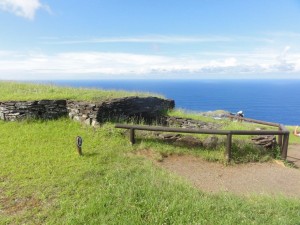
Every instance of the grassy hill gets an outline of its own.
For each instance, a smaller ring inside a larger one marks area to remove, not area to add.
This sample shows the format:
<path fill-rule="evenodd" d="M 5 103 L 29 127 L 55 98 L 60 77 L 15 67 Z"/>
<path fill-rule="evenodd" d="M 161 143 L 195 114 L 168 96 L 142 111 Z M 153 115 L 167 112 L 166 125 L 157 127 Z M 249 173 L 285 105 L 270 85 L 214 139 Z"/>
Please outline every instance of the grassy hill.
<path fill-rule="evenodd" d="M 1 156 L 0 171 L 0 224 L 297 224 L 300 220 L 300 201 L 282 196 L 272 197 L 255 195 L 248 197 L 239 197 L 229 193 L 209 194 L 196 189 L 184 180 L 157 167 L 151 161 L 131 153 L 137 150 L 147 148 L 166 154 L 175 153 L 196 155 L 212 160 L 219 160 L 222 164 L 223 149 L 211 151 L 174 146 L 156 141 L 147 136 L 139 139 L 137 145 L 131 146 L 123 131 L 115 129 L 113 124 L 108 123 L 98 129 L 87 127 L 65 118 L 54 121 L 36 121 L 8 122 L 0 121 L 0 152 Z M 0 84 L 0 100 L 23 100 L 49 98 L 69 98 L 81 100 L 91 100 L 126 96 L 134 93 L 119 93 L 85 89 L 61 88 L 53 86 L 8 83 L 4 82 Z M 83 138 L 83 150 L 84 156 L 80 157 L 76 152 L 75 139 L 78 134 Z M 241 124 L 224 121 L 224 129 L 232 128 L 241 129 L 251 124 Z M 171 114 L 176 115 L 206 119 L 195 115 L 187 115 L 181 112 L 176 111 Z"/>
<path fill-rule="evenodd" d="M 67 99 L 87 101 L 99 101 L 114 98 L 126 97 L 131 96 L 154 96 L 163 97 L 156 94 L 150 93 L 132 92 L 116 90 L 108 90 L 92 89 L 82 88 L 62 87 L 53 85 L 39 84 L 24 83 L 12 82 L 6 82 L 2 81 L 0 84 L 0 101 L 17 100 L 25 100 L 52 99 Z"/>

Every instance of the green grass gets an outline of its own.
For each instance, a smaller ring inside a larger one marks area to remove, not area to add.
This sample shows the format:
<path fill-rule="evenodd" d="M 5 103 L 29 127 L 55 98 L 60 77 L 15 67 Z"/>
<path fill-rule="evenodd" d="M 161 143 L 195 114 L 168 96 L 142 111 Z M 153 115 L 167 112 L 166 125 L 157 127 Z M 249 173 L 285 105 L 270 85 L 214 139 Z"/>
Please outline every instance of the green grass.
<path fill-rule="evenodd" d="M 117 98 L 131 96 L 152 96 L 163 97 L 156 94 L 148 93 L 134 92 L 122 91 L 110 90 L 92 89 L 80 88 L 62 87 L 53 85 L 37 84 L 10 82 L 0 81 L 0 101 L 18 100 L 20 101 L 46 99 L 69 99 L 73 100 L 96 101 L 101 101 L 113 98 Z"/>
<path fill-rule="evenodd" d="M 183 109 L 177 109 L 175 110 L 169 111 L 168 114 L 170 116 L 186 118 L 188 118 L 196 120 L 200 120 L 204 122 L 216 122 L 216 120 L 210 117 L 206 117 L 198 113 L 192 112 L 187 111 Z"/>
<path fill-rule="evenodd" d="M 208 160 L 224 162 L 224 147 L 214 150 L 179 147 L 159 141 L 150 136 L 142 136 L 138 134 L 138 141 L 136 145 L 131 146 L 123 130 L 116 129 L 109 123 L 98 129 L 87 127 L 67 119 L 62 119 L 55 121 L 46 121 L 0 122 L 0 224 L 297 224 L 300 220 L 300 201 L 282 196 L 272 197 L 262 196 L 238 197 L 234 195 L 224 193 L 213 195 L 199 191 L 184 180 L 157 167 L 150 161 L 131 153 L 137 150 L 149 148 L 160 153 L 159 157 L 166 154 L 190 154 L 202 157 Z M 0 82 L 0 101 L 15 100 L 66 99 L 93 101 L 100 101 L 105 99 L 135 95 L 146 96 L 151 94 L 116 91 L 110 91 L 59 87 L 51 85 L 41 85 L 10 82 Z M 261 161 L 269 155 L 246 144 L 239 146 L 242 140 L 238 138 L 233 147 L 234 151 L 233 157 L 236 162 Z M 231 122 L 227 120 L 218 121 L 192 113 L 187 113 L 181 110 L 176 110 L 168 113 L 173 116 L 192 118 L 208 122 L 216 122 L 221 123 L 223 129 L 255 129 L 257 125 L 246 123 Z M 83 154 L 82 158 L 76 153 L 75 140 L 77 135 L 83 136 Z M 291 134 L 291 142 L 300 143 Z M 206 136 L 197 135 L 202 139 Z"/>
<path fill-rule="evenodd" d="M 289 142 L 291 144 L 300 144 L 300 137 L 298 136 L 293 135 L 293 134 L 295 127 L 296 126 L 286 126 L 286 128 L 290 131 Z M 300 130 L 300 129 L 298 129 L 298 133 Z"/>
<path fill-rule="evenodd" d="M 253 196 L 245 198 L 226 194 L 211 195 L 201 192 L 179 178 L 156 167 L 150 161 L 129 153 L 134 151 L 136 147 L 131 146 L 121 130 L 114 129 L 112 124 L 107 124 L 101 128 L 96 130 L 81 125 L 68 119 L 43 122 L 39 121 L 9 122 L 0 121 L 0 150 L 1 154 L 0 173 L 0 224 L 297 224 L 300 220 L 300 201 L 282 197 L 272 197 Z M 83 157 L 77 155 L 75 145 L 75 138 L 78 134 L 83 137 Z"/>

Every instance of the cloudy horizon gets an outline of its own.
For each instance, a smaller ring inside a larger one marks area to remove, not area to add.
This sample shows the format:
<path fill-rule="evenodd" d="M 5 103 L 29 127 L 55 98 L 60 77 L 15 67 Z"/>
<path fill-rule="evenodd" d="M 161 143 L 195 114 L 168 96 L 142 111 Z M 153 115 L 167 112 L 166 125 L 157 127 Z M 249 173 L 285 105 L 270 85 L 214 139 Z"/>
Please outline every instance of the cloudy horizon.
<path fill-rule="evenodd" d="M 162 10 L 168 5 L 161 3 L 161 9 L 151 8 L 147 9 L 141 4 L 130 3 L 117 6 L 109 3 L 97 4 L 98 10 L 87 4 L 78 4 L 73 11 L 67 7 L 67 3 L 61 3 L 57 1 L 23 0 L 0 0 L 0 15 L 2 23 L 3 33 L 0 38 L 0 80 L 16 80 L 87 79 L 187 79 L 300 79 L 300 30 L 290 23 L 300 16 L 300 8 L 296 1 L 288 1 L 283 6 L 278 2 L 270 8 L 270 4 L 255 1 L 251 4 L 241 3 L 234 7 L 227 2 L 222 4 L 227 11 L 223 22 L 216 19 L 209 14 L 217 11 L 224 13 L 220 8 L 206 2 L 195 3 L 186 5 L 187 10 L 191 12 L 189 16 L 185 14 L 186 19 L 180 15 L 182 2 L 174 3 L 173 12 L 169 12 L 174 21 L 169 21 L 167 11 Z M 140 12 L 138 16 L 122 12 L 122 10 L 133 10 L 133 6 Z M 250 12 L 247 7 L 260 7 L 261 12 Z M 197 15 L 197 10 L 193 11 L 193 4 L 205 15 Z M 282 21 L 271 21 L 283 17 L 289 17 Z M 257 21 L 252 22 L 251 16 L 257 16 Z M 204 18 L 208 19 L 207 24 L 199 20 Z M 152 15 L 153 11 L 157 11 L 156 18 Z M 108 13 L 114 11 L 114 17 Z M 241 25 L 237 19 L 244 21 Z M 127 30 L 122 26 L 127 24 Z M 267 8 L 266 15 L 262 15 Z M 144 20 L 138 21 L 137 17 Z M 201 31 L 196 31 L 199 26 Z"/>

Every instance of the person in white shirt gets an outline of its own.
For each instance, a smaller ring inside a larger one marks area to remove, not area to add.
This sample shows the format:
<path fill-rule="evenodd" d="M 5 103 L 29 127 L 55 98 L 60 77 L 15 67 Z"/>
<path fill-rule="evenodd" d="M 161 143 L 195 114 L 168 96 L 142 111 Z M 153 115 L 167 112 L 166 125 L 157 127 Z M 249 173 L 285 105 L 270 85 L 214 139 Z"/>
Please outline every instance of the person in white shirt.
<path fill-rule="evenodd" d="M 299 126 L 296 126 L 293 134 L 296 136 L 299 136 L 300 138 L 300 132 L 297 131 L 298 127 Z"/>

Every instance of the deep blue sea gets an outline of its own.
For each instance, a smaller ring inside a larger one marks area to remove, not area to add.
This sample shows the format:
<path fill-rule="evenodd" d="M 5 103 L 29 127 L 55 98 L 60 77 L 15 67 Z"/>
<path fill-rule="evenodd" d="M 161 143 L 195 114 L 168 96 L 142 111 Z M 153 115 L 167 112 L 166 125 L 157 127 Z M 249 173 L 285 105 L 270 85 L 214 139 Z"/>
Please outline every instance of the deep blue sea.
<path fill-rule="evenodd" d="M 181 108 L 186 110 L 199 112 L 223 109 L 234 113 L 240 110 L 244 111 L 245 117 L 291 125 L 300 124 L 300 80 L 195 80 L 104 80 L 97 80 L 95 81 L 87 80 L 85 81 L 47 81 L 50 83 L 65 86 L 81 87 L 122 90 L 129 90 L 151 92 L 161 94 L 168 98 L 175 100 L 176 108 Z"/>

